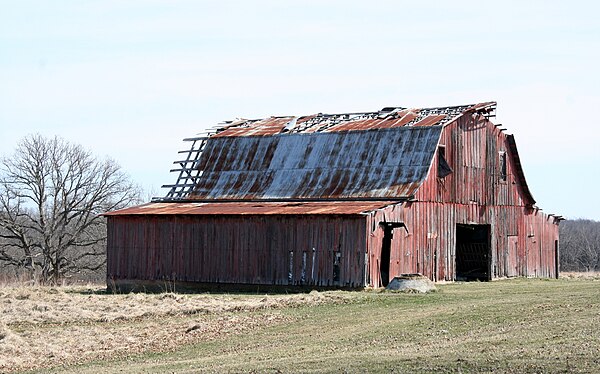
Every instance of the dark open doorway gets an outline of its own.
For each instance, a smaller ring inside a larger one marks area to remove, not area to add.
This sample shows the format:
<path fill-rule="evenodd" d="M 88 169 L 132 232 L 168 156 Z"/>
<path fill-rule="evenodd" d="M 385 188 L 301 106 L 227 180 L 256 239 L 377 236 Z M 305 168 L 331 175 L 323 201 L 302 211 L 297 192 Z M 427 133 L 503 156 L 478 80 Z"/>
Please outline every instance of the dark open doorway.
<path fill-rule="evenodd" d="M 468 281 L 477 280 L 483 281 L 486 280 L 491 280 L 491 256 L 490 233 L 490 225 L 472 225 L 458 224 L 456 230 L 456 272 L 455 279 Z"/>
<path fill-rule="evenodd" d="M 401 227 L 407 228 L 403 222 L 380 222 L 380 226 L 384 229 L 384 234 L 382 242 L 382 246 L 380 259 L 379 270 L 380 274 L 381 286 L 385 287 L 389 284 L 390 278 L 390 265 L 391 247 L 393 236 L 393 229 Z"/>

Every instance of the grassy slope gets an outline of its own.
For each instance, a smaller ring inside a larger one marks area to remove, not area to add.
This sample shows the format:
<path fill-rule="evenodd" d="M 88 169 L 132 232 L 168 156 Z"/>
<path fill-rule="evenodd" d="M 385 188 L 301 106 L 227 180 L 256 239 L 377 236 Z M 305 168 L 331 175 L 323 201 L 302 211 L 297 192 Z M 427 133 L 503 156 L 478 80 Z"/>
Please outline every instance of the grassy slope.
<path fill-rule="evenodd" d="M 154 372 L 240 371 L 327 372 L 335 371 L 402 372 L 600 372 L 600 282 L 589 280 L 520 280 L 486 283 L 459 283 L 440 286 L 440 292 L 429 295 L 356 293 L 348 303 L 288 308 L 281 310 L 291 321 L 181 348 L 168 353 L 147 353 L 113 361 L 102 361 L 55 370 L 70 372 Z M 239 313 L 265 313 L 260 311 Z"/>

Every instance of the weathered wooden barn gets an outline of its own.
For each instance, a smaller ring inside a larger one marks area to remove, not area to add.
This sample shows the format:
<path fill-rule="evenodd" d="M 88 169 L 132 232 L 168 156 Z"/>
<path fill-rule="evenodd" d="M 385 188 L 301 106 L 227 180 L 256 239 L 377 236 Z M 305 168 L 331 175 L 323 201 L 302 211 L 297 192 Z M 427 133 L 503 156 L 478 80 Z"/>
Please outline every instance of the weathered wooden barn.
<path fill-rule="evenodd" d="M 487 280 L 513 276 L 558 277 L 558 225 L 562 217 L 541 212 L 528 188 L 513 136 L 491 122 L 497 103 L 489 102 L 473 105 L 420 109 L 389 107 L 376 112 L 283 117 L 227 122 L 205 135 L 187 139 L 190 146 L 176 163 L 178 178 L 165 197 L 144 205 L 104 214 L 108 220 L 108 282 L 120 286 L 160 282 L 331 287 L 383 287 L 396 275 L 418 272 L 434 280 Z"/>

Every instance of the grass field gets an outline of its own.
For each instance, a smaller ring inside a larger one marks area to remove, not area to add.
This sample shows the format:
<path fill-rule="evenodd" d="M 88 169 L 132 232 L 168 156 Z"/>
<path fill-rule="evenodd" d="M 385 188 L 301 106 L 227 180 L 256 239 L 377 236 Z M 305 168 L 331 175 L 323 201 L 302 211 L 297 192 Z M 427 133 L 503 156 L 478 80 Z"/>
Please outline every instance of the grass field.
<path fill-rule="evenodd" d="M 125 295 L 107 294 L 96 288 L 30 288 L 5 286 L 0 289 L 0 307 L 3 317 L 0 326 L 0 372 L 35 368 L 41 372 L 93 373 L 102 372 L 166 372 L 187 373 L 203 371 L 214 372 L 504 372 L 512 373 L 581 372 L 600 372 L 600 280 L 571 277 L 558 280 L 536 280 L 520 279 L 483 283 L 455 283 L 438 286 L 439 292 L 422 294 L 332 291 L 290 295 L 129 294 Z"/>

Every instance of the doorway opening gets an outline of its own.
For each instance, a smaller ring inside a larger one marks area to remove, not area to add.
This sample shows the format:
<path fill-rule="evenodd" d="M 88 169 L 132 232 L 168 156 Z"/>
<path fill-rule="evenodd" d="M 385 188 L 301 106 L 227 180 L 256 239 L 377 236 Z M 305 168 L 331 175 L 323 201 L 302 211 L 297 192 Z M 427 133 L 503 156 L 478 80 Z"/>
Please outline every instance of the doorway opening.
<path fill-rule="evenodd" d="M 380 284 L 382 287 L 386 287 L 389 283 L 390 279 L 390 267 L 391 251 L 391 247 L 393 236 L 393 229 L 401 227 L 407 228 L 403 222 L 379 222 L 380 226 L 383 228 L 384 232 L 382 243 L 381 253 L 379 266 Z"/>
<path fill-rule="evenodd" d="M 483 281 L 491 280 L 491 264 L 490 225 L 475 225 L 457 224 L 456 231 L 456 271 L 455 280 L 468 281 L 472 281 L 476 280 Z"/>

